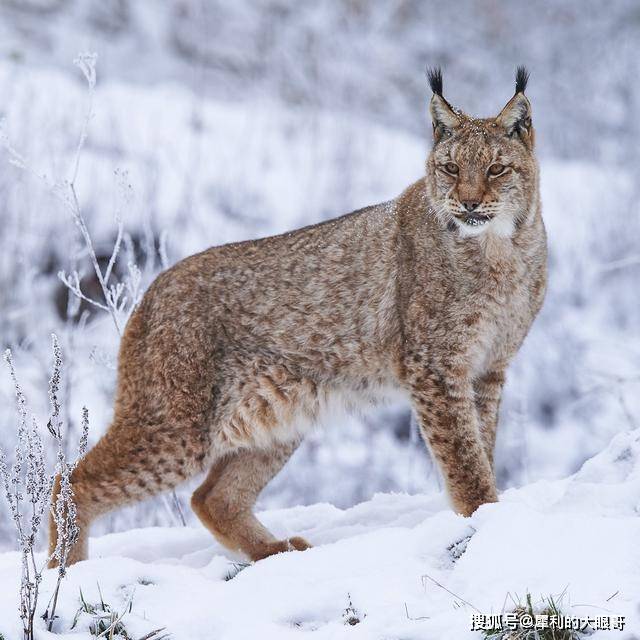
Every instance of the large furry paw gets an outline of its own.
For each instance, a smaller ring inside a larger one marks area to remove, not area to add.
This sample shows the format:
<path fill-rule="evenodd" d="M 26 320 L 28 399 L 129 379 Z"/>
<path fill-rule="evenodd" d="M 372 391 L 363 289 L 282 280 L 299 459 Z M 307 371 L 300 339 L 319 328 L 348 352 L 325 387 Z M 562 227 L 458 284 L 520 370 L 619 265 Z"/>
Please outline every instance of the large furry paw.
<path fill-rule="evenodd" d="M 297 550 L 299 551 L 303 551 L 307 549 L 312 548 L 311 544 L 303 538 L 298 536 L 293 537 L 282 541 L 288 544 L 287 551 Z"/>
<path fill-rule="evenodd" d="M 298 536 L 269 543 L 259 550 L 252 558 L 255 561 L 260 560 L 273 555 L 290 551 L 303 551 L 312 547 L 312 545 L 303 538 Z"/>

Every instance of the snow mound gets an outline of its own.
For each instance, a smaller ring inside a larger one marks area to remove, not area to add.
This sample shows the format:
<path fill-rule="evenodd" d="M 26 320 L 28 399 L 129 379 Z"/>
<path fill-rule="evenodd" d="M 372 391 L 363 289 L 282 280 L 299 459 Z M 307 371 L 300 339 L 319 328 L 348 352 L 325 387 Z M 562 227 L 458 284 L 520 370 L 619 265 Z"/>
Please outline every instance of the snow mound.
<path fill-rule="evenodd" d="M 477 609 L 487 614 L 501 612 L 510 598 L 531 593 L 534 599 L 567 591 L 562 604 L 570 615 L 625 615 L 627 626 L 619 638 L 635 638 L 640 631 L 637 603 L 640 597 L 640 429 L 618 435 L 606 449 L 565 480 L 540 482 L 503 493 L 500 503 L 482 506 L 471 518 L 463 518 L 448 509 L 443 495 L 415 496 L 387 493 L 345 510 L 324 504 L 261 513 L 261 518 L 278 535 L 302 534 L 316 546 L 311 550 L 275 556 L 246 567 L 213 540 L 203 528 L 149 528 L 108 535 L 91 541 L 91 559 L 70 569 L 63 591 L 58 629 L 69 629 L 79 605 L 80 588 L 88 601 L 98 602 L 98 582 L 104 600 L 121 611 L 132 598 L 132 610 L 124 619 L 132 638 L 164 626 L 174 640 L 271 638 L 276 639 L 299 638 L 313 630 L 315 638 L 477 638 L 479 633 L 470 631 L 470 615 Z M 17 553 L 0 555 L 0 583 L 4 588 L 0 606 L 0 631 L 8 638 L 18 638 L 15 595 L 19 573 Z M 75 630 L 54 637 L 87 638 L 88 619 L 82 617 Z M 43 602 L 48 598 L 56 575 L 48 571 L 43 584 Z M 597 631 L 592 638 L 607 638 L 607 631 Z"/>

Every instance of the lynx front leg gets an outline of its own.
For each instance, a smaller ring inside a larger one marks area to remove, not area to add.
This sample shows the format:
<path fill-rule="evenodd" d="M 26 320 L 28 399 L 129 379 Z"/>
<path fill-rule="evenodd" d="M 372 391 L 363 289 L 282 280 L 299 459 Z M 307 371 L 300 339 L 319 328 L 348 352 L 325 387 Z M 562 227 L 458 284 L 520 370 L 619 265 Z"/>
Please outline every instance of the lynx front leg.
<path fill-rule="evenodd" d="M 505 379 L 504 369 L 493 369 L 482 376 L 474 382 L 475 400 L 485 452 L 493 468 L 493 462 L 498 416 L 500 401 Z"/>
<path fill-rule="evenodd" d="M 453 506 L 459 513 L 468 516 L 484 503 L 497 501 L 494 475 L 480 434 L 472 386 L 468 377 L 459 375 L 439 376 L 433 373 L 421 372 L 417 377 L 413 386 L 413 401 L 422 434 L 428 443 L 442 471 Z"/>

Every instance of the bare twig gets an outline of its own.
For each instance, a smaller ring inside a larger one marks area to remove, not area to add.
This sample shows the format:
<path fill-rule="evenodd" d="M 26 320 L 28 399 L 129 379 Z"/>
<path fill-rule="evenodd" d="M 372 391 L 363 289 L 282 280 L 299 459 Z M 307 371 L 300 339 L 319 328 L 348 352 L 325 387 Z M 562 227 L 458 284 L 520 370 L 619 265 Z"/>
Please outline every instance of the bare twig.
<path fill-rule="evenodd" d="M 409 612 L 407 603 L 405 602 L 404 604 L 405 612 L 407 619 L 411 620 L 412 621 L 416 621 L 427 620 L 431 618 L 428 616 L 423 616 L 413 617 L 409 615 Z"/>
<path fill-rule="evenodd" d="M 445 591 L 461 602 L 471 607 L 480 614 L 482 612 L 471 603 L 466 600 L 458 595 L 451 591 L 439 582 L 427 574 L 424 574 L 421 579 L 424 587 L 425 585 L 425 579 L 427 579 L 437 586 Z"/>

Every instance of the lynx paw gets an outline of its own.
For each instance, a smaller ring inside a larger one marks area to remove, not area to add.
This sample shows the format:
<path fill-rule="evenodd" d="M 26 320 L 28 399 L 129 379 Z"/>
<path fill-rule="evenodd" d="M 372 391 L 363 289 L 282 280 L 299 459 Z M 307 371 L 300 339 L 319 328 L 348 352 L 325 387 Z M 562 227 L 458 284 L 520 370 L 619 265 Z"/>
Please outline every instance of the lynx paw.
<path fill-rule="evenodd" d="M 310 543 L 303 538 L 298 536 L 295 536 L 284 541 L 288 546 L 287 551 L 297 550 L 299 551 L 303 551 L 312 547 Z"/>
<path fill-rule="evenodd" d="M 297 536 L 273 542 L 266 545 L 251 558 L 255 561 L 260 560 L 275 554 L 291 551 L 303 551 L 312 547 L 304 538 Z"/>

